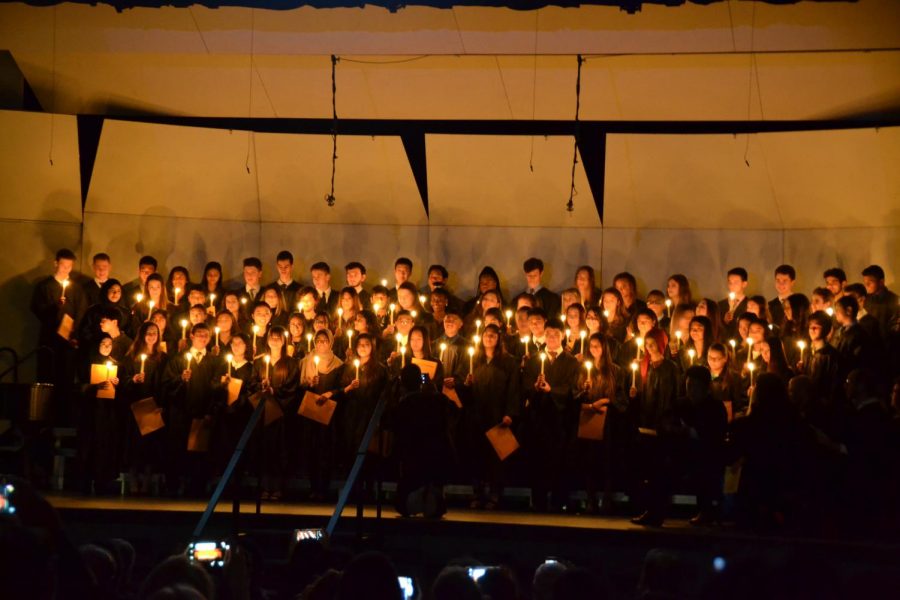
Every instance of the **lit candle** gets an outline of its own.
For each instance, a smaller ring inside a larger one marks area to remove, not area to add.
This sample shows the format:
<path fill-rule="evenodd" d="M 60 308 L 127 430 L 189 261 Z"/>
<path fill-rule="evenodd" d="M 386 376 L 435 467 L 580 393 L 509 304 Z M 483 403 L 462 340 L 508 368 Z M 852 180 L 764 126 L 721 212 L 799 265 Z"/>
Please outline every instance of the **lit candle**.
<path fill-rule="evenodd" d="M 441 343 L 440 346 L 440 359 L 443 364 L 444 361 L 444 354 L 447 348 L 447 344 L 445 343 Z"/>
<path fill-rule="evenodd" d="M 215 328 L 214 326 L 215 340 L 215 345 L 218 346 L 219 344 L 219 335 L 221 330 L 217 325 Z"/>
<path fill-rule="evenodd" d="M 593 366 L 593 365 L 591 361 L 585 361 L 584 365 L 586 369 L 587 374 L 587 378 L 590 379 L 591 370 Z"/>
<path fill-rule="evenodd" d="M 396 307 L 394 303 L 390 303 L 389 305 L 390 315 L 390 325 L 394 325 L 394 312 Z"/>
<path fill-rule="evenodd" d="M 772 323 L 768 324 L 768 329 L 771 331 L 775 330 L 774 329 L 774 324 L 770 324 Z"/>
<path fill-rule="evenodd" d="M 415 311 L 414 309 L 410 311 L 410 314 L 413 319 L 416 319 L 418 314 L 416 310 Z"/>
<path fill-rule="evenodd" d="M 609 319 L 610 314 L 608 310 L 603 310 L 603 316 L 607 319 Z"/>
<path fill-rule="evenodd" d="M 571 329 L 567 328 L 565 330 L 566 342 L 568 343 L 569 340 L 571 336 Z"/>
<path fill-rule="evenodd" d="M 182 339 L 186 339 L 186 330 L 189 323 L 187 319 L 183 319 L 179 322 L 182 328 Z"/>
<path fill-rule="evenodd" d="M 667 317 L 671 318 L 671 312 L 672 300 L 670 299 L 666 299 L 665 301 Z"/>
<path fill-rule="evenodd" d="M 233 355 L 231 354 L 227 354 L 226 356 L 226 360 L 228 368 L 228 369 L 227 373 L 229 377 L 231 376 L 233 360 Z"/>
<path fill-rule="evenodd" d="M 681 340 L 683 333 L 679 330 L 675 332 L 675 335 L 677 339 L 677 344 L 680 349 L 681 345 Z"/>
<path fill-rule="evenodd" d="M 509 309 L 505 310 L 506 324 L 508 329 L 510 326 L 511 318 L 513 315 L 513 311 Z"/>
<path fill-rule="evenodd" d="M 736 341 L 733 339 L 732 339 L 728 341 L 728 342 L 731 347 L 732 351 L 732 355 L 735 355 L 736 349 Z"/>
<path fill-rule="evenodd" d="M 240 297 L 240 302 L 242 305 L 246 305 L 247 303 L 247 299 L 246 297 L 242 297 L 241 299 Z"/>
<path fill-rule="evenodd" d="M 302 304 L 303 303 L 299 302 L 297 304 L 297 311 L 298 313 L 302 313 Z"/>
<path fill-rule="evenodd" d="M 826 314 L 830 317 L 833 317 L 834 313 L 834 311 L 832 307 L 827 307 L 825 310 Z"/>
<path fill-rule="evenodd" d="M 179 296 L 181 292 L 181 288 L 176 287 L 175 289 L 174 287 L 174 303 L 178 305 L 179 300 Z"/>
<path fill-rule="evenodd" d="M 402 345 L 400 349 L 401 359 L 401 368 L 405 368 L 405 361 L 406 345 Z"/>
<path fill-rule="evenodd" d="M 427 297 L 424 295 L 419 295 L 419 298 L 420 304 L 425 305 L 427 301 Z"/>
<path fill-rule="evenodd" d="M 380 303 L 377 303 L 373 304 L 373 309 L 376 315 L 377 316 L 380 311 L 381 307 Z"/>
<path fill-rule="evenodd" d="M 694 359 L 696 355 L 696 351 L 692 348 L 688 350 L 688 354 L 690 359 L 689 365 L 693 367 L 694 361 Z"/>
<path fill-rule="evenodd" d="M 314 355 L 313 359 L 316 370 L 317 374 L 318 372 L 318 367 L 320 362 L 320 358 L 318 355 Z"/>
<path fill-rule="evenodd" d="M 541 372 L 540 370 L 541 375 L 544 375 L 544 366 L 546 358 L 546 354 L 542 351 L 539 356 L 540 357 L 541 365 Z"/>
<path fill-rule="evenodd" d="M 566 322 L 566 317 L 565 313 L 561 313 L 560 315 L 560 319 L 563 324 L 567 323 Z"/>
<path fill-rule="evenodd" d="M 803 356 L 806 345 L 805 341 L 801 340 L 797 342 L 797 345 L 800 351 L 800 355 L 799 359 L 802 364 L 803 358 Z"/>
<path fill-rule="evenodd" d="M 339 327 L 342 322 L 343 308 L 339 307 L 337 310 L 338 324 Z"/>
<path fill-rule="evenodd" d="M 143 299 L 143 294 L 141 293 L 137 293 L 135 296 L 136 303 L 140 303 Z"/>
<path fill-rule="evenodd" d="M 478 335 L 474 335 L 473 338 L 473 343 L 476 345 L 480 343 L 481 337 Z"/>
<path fill-rule="evenodd" d="M 635 341 L 636 341 L 637 351 L 637 359 L 640 359 L 642 355 L 644 344 L 644 338 L 642 337 L 637 337 Z"/>
<path fill-rule="evenodd" d="M 529 338 L 528 336 L 524 336 L 519 340 L 524 344 L 525 348 L 525 355 L 528 355 L 528 348 Z"/>
<path fill-rule="evenodd" d="M 258 325 L 254 324 L 252 327 L 253 336 L 252 347 L 253 358 L 256 356 L 257 344 L 257 337 L 260 329 Z"/>
<path fill-rule="evenodd" d="M 755 365 L 752 361 L 747 363 L 747 368 L 750 374 L 750 385 L 752 388 L 754 381 L 754 375 Z"/>
<path fill-rule="evenodd" d="M 630 367 L 632 371 L 632 387 L 636 387 L 636 373 L 638 368 L 638 364 L 637 361 L 632 361 L 630 365 Z"/>
<path fill-rule="evenodd" d="M 145 368 L 145 362 L 147 358 L 147 354 L 142 354 L 140 355 L 141 363 L 140 370 L 140 374 L 144 374 Z"/>
<path fill-rule="evenodd" d="M 480 319 L 476 319 L 475 324 L 476 322 L 476 333 L 475 331 L 476 336 L 479 334 L 480 328 L 482 324 L 482 322 Z"/>
<path fill-rule="evenodd" d="M 584 341 L 587 333 L 584 329 L 579 331 L 580 343 L 580 353 L 584 354 Z"/>
<path fill-rule="evenodd" d="M 307 333 L 306 335 L 307 345 L 307 352 L 311 352 L 313 335 L 311 333 Z"/>
<path fill-rule="evenodd" d="M 111 373 L 112 363 L 111 361 L 107 361 L 105 367 L 106 365 L 106 371 L 107 375 L 106 380 L 107 378 L 107 383 L 110 379 Z"/>
<path fill-rule="evenodd" d="M 473 363 L 474 359 L 475 349 L 474 347 L 470 347 L 468 348 L 468 352 L 470 359 L 470 365 L 469 374 L 472 375 L 473 373 Z"/>
<path fill-rule="evenodd" d="M 356 369 L 356 377 L 357 381 L 359 379 L 359 375 L 360 361 L 359 359 L 354 359 L 353 363 Z"/>
<path fill-rule="evenodd" d="M 148 303 L 148 307 L 149 307 L 148 313 L 146 321 L 149 321 L 151 317 L 155 303 L 151 299 Z"/>
<path fill-rule="evenodd" d="M 752 358 L 752 347 L 754 342 L 753 338 L 749 337 L 745 340 L 748 346 L 747 355 L 747 359 L 748 363 L 751 362 Z"/>
<path fill-rule="evenodd" d="M 396 347 L 399 351 L 400 348 L 403 344 L 403 338 L 402 334 L 398 333 L 396 334 L 395 335 Z"/>
<path fill-rule="evenodd" d="M 211 293 L 209 296 L 210 307 L 213 309 L 212 312 L 213 316 L 216 316 L 216 310 L 214 302 L 217 294 Z"/>
<path fill-rule="evenodd" d="M 185 353 L 186 365 L 186 370 L 190 370 L 191 361 L 192 359 L 192 355 L 190 352 L 186 352 L 188 353 Z"/>
<path fill-rule="evenodd" d="M 352 340 L 354 332 L 352 328 L 347 330 L 346 334 L 348 338 L 348 348 L 352 348 Z"/>
<path fill-rule="evenodd" d="M 388 283 L 387 279 L 381 279 L 381 284 L 383 287 L 387 287 Z"/>
<path fill-rule="evenodd" d="M 67 288 L 69 284 L 69 280 L 67 279 L 61 283 L 62 287 L 62 291 L 61 300 L 65 301 L 66 297 L 66 288 Z"/>
<path fill-rule="evenodd" d="M 269 380 L 269 367 L 271 360 L 271 358 L 269 354 L 264 355 L 265 369 L 265 378 Z"/>

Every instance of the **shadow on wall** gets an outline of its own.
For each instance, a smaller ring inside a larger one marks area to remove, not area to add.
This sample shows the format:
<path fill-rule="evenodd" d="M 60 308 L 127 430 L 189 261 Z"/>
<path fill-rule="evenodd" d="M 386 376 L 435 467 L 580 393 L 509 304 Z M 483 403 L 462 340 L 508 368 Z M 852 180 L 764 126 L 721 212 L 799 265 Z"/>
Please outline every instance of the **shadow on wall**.
<path fill-rule="evenodd" d="M 71 215 L 62 211 L 47 211 L 41 214 L 41 220 L 29 222 L 0 222 L 0 235 L 4 241 L 4 252 L 0 253 L 0 318 L 4 324 L 0 331 L 0 345 L 13 347 L 20 357 L 36 348 L 39 325 L 37 320 L 30 311 L 30 302 L 35 284 L 41 279 L 53 273 L 55 252 L 61 248 L 69 248 L 77 253 L 81 246 L 81 224 L 71 222 Z M 33 381 L 35 369 L 34 360 L 24 363 L 20 372 L 20 381 Z M 76 272 L 70 277 L 76 281 L 81 275 Z M 3 365 L 9 364 L 5 357 Z"/>

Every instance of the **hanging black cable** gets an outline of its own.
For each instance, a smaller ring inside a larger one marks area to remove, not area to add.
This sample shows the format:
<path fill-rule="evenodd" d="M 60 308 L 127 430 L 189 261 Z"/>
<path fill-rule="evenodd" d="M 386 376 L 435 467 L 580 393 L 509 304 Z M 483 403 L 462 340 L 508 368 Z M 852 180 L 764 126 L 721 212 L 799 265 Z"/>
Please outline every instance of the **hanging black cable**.
<path fill-rule="evenodd" d="M 332 97 L 333 119 L 331 132 L 333 144 L 332 163 L 331 184 L 330 193 L 324 198 L 329 207 L 333 207 L 335 203 L 334 187 L 337 153 L 337 128 L 338 118 L 336 110 L 336 65 L 339 59 L 336 55 L 331 55 L 332 68 L 331 72 L 332 88 Z"/>
<path fill-rule="evenodd" d="M 575 138 L 573 152 L 573 161 L 571 175 L 570 195 L 565 209 L 569 212 L 574 212 L 574 197 L 577 193 L 575 186 L 575 172 L 578 159 L 578 149 L 580 141 L 580 99 L 581 77 L 582 66 L 584 59 L 580 53 L 577 57 L 576 101 L 575 122 Z"/>

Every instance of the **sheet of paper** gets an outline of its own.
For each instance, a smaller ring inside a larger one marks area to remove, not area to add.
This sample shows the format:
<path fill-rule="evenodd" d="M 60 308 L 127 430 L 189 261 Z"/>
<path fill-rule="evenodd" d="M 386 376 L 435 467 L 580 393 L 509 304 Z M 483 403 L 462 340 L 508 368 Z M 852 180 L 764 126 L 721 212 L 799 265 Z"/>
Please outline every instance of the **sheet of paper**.
<path fill-rule="evenodd" d="M 299 408 L 298 413 L 302 416 L 325 425 L 329 424 L 333 416 L 337 403 L 333 400 L 327 399 L 319 405 L 318 400 L 322 397 L 307 390 L 303 398 Z"/>
<path fill-rule="evenodd" d="M 582 410 L 579 419 L 578 438 L 596 440 L 602 440 L 604 435 L 606 415 L 608 411 L 604 408 L 601 413 L 593 410 Z"/>
<path fill-rule="evenodd" d="M 62 318 L 59 326 L 57 332 L 60 336 L 67 340 L 71 339 L 71 336 L 74 324 L 72 317 L 65 313 Z"/>
<path fill-rule="evenodd" d="M 227 404 L 230 406 L 238 399 L 241 389 L 243 382 L 243 380 L 235 378 L 231 378 L 229 381 L 227 390 L 228 392 Z"/>
<path fill-rule="evenodd" d="M 187 444 L 187 450 L 193 452 L 208 452 L 212 427 L 212 422 L 201 418 L 199 419 L 192 419 L 190 431 Z"/>
<path fill-rule="evenodd" d="M 510 428 L 500 425 L 498 425 L 488 430 L 485 434 L 489 440 L 501 461 L 505 460 L 509 456 L 519 448 L 519 444 L 515 436 Z"/>
<path fill-rule="evenodd" d="M 165 426 L 162 415 L 162 411 L 151 396 L 131 404 L 131 409 L 142 436 L 147 435 Z"/>

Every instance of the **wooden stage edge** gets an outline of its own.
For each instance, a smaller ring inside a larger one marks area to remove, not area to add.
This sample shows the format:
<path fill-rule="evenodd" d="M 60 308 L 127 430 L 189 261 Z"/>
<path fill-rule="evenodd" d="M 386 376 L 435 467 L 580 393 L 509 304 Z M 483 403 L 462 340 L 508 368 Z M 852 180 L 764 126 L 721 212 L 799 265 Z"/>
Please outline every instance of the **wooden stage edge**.
<path fill-rule="evenodd" d="M 806 546 L 841 547 L 848 550 L 856 547 L 870 551 L 877 549 L 900 552 L 900 543 L 864 540 L 842 540 L 819 538 L 764 535 L 741 531 L 728 527 L 700 528 L 690 526 L 686 520 L 674 518 L 666 521 L 663 528 L 647 528 L 635 525 L 626 517 L 549 514 L 517 511 L 481 511 L 462 509 L 450 509 L 440 521 L 401 517 L 392 506 L 384 505 L 382 513 L 382 522 L 389 528 L 394 524 L 406 527 L 426 524 L 431 534 L 443 527 L 463 526 L 505 528 L 544 528 L 583 534 L 610 534 L 643 536 L 647 534 L 673 536 L 686 540 L 690 538 L 707 540 L 711 543 L 727 540 L 733 542 L 745 541 L 768 544 L 800 544 Z M 134 513 L 136 518 L 142 513 L 179 513 L 182 518 L 192 514 L 199 518 L 206 506 L 205 502 L 197 500 L 150 498 L 89 497 L 73 495 L 52 494 L 45 496 L 52 506 L 64 513 L 111 511 Z M 263 502 L 260 514 L 268 518 L 286 518 L 297 517 L 305 521 L 321 518 L 323 528 L 333 511 L 335 505 L 284 502 L 270 503 Z M 356 506 L 347 506 L 341 519 L 345 527 L 356 518 Z M 232 513 L 231 501 L 221 501 L 215 511 L 220 517 Z M 255 502 L 241 502 L 241 515 L 255 515 Z M 363 516 L 367 521 L 376 519 L 375 506 L 366 505 Z"/>

